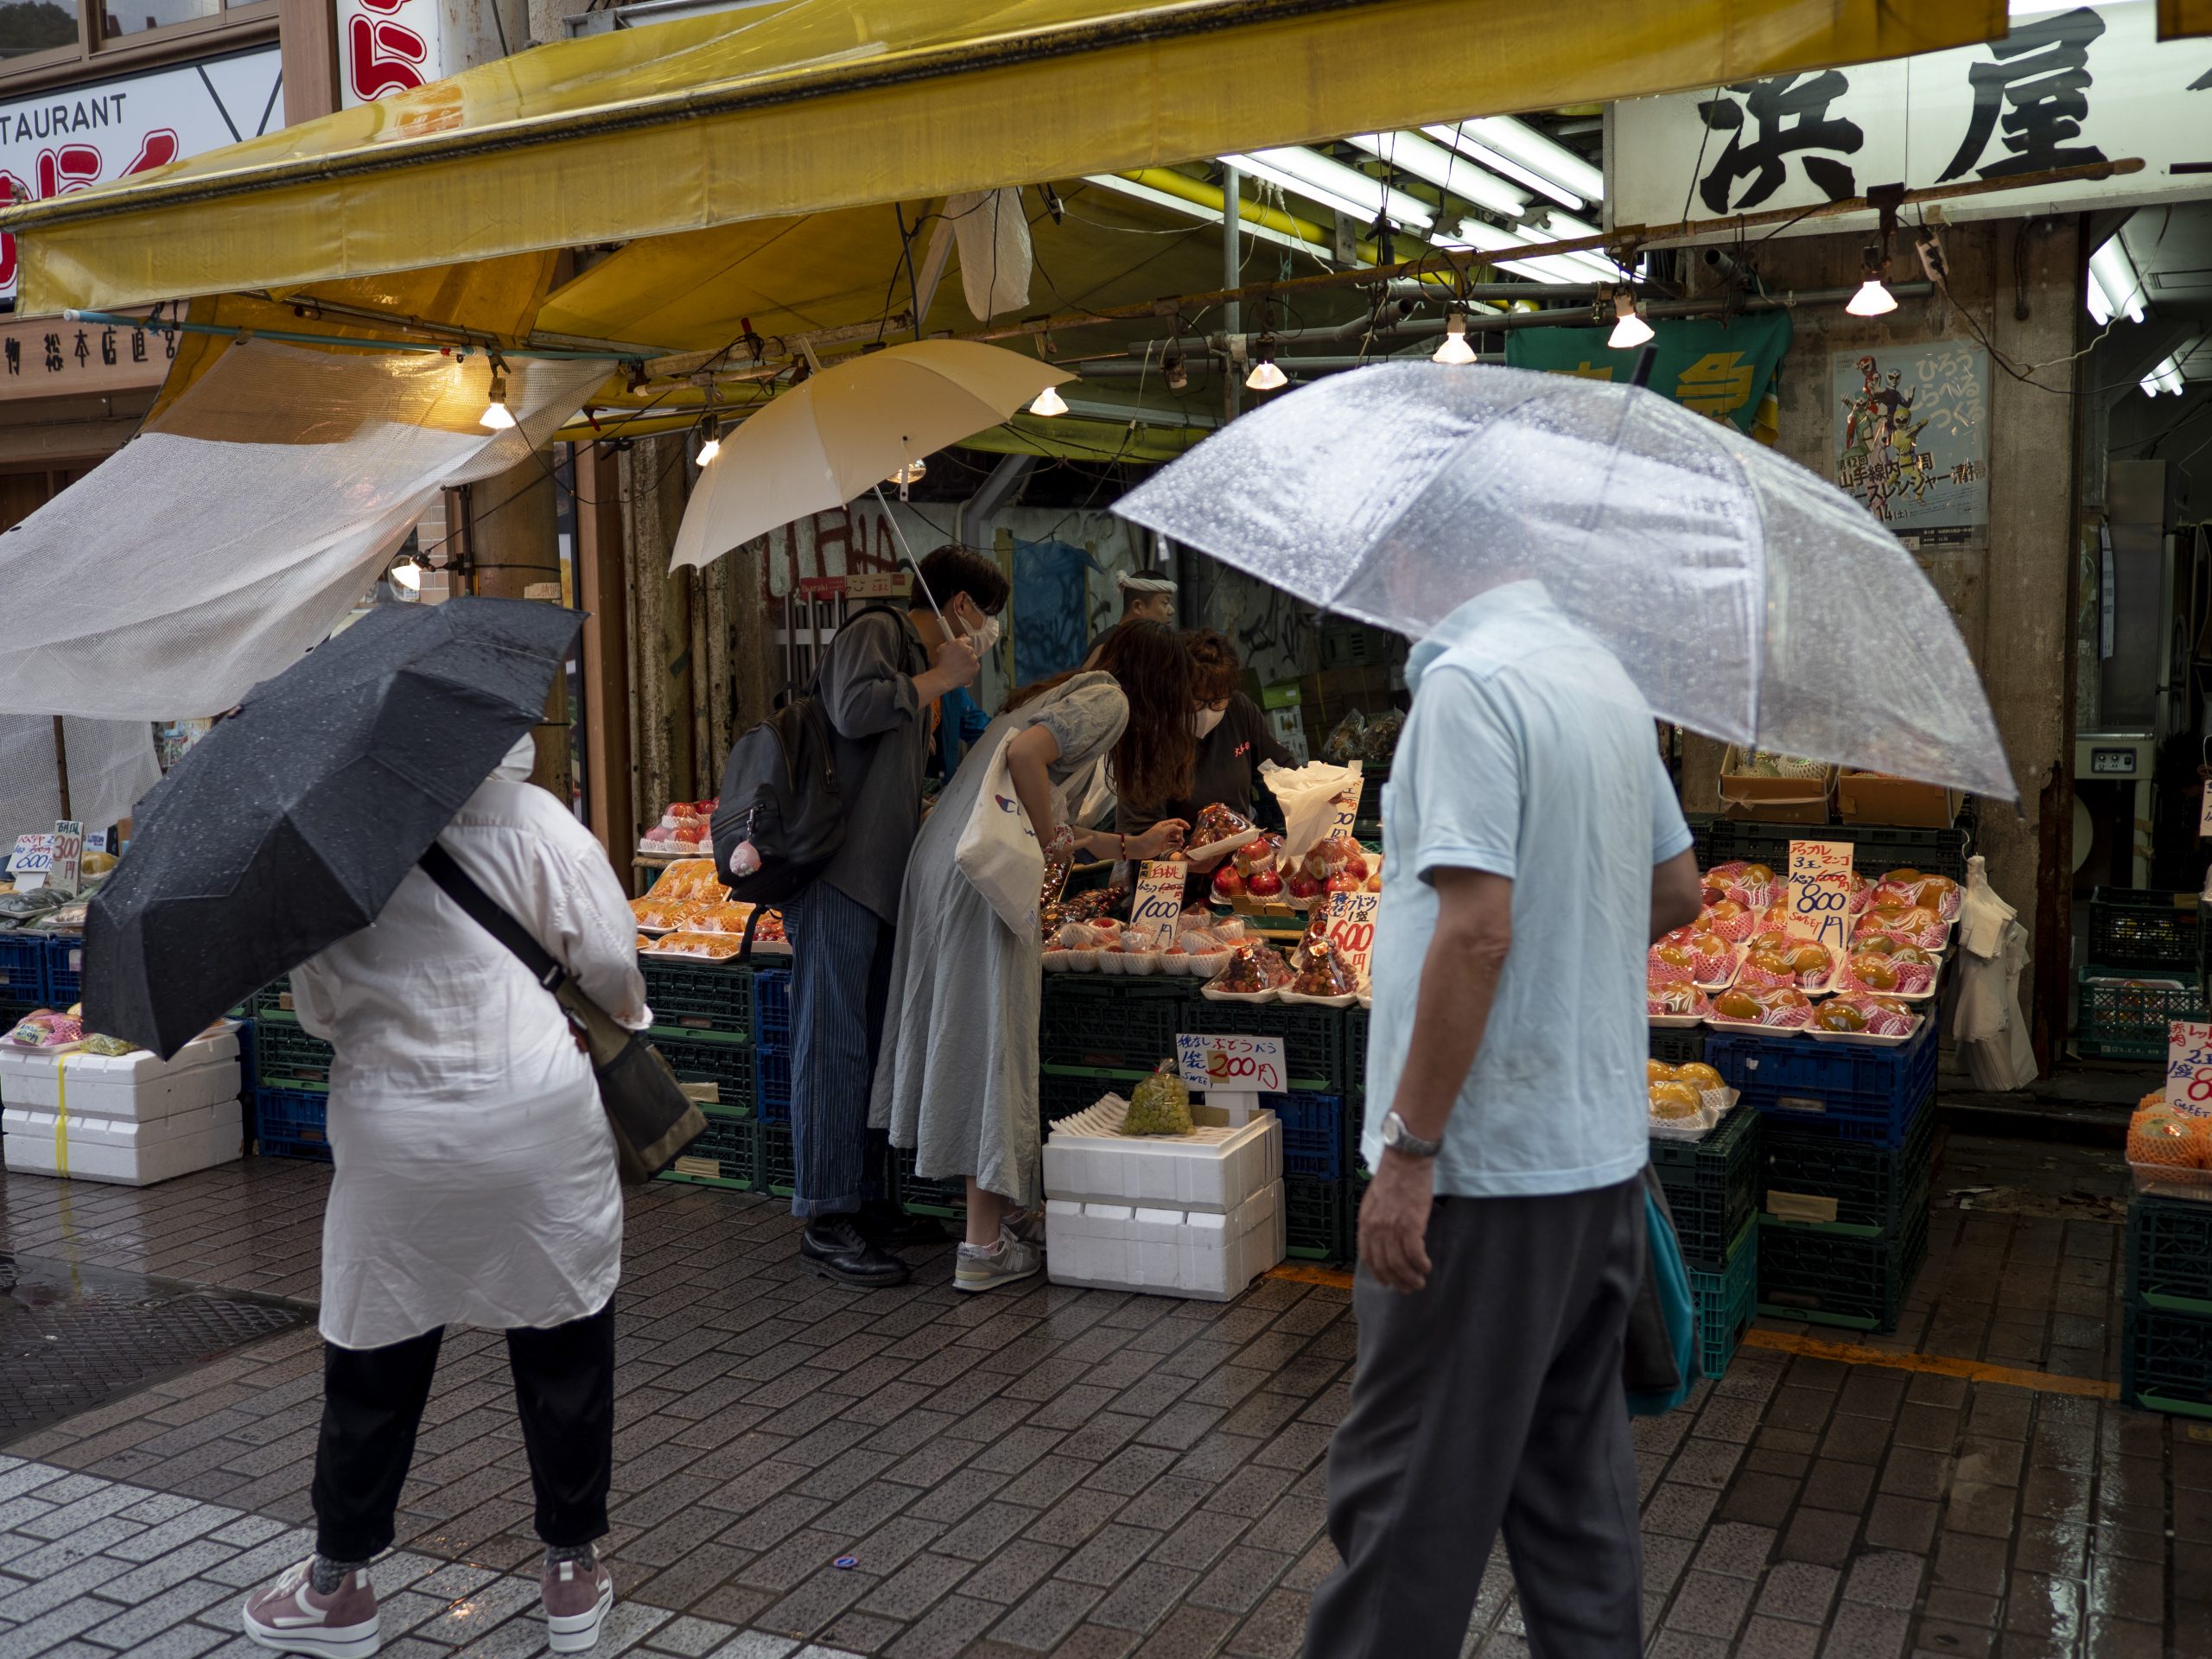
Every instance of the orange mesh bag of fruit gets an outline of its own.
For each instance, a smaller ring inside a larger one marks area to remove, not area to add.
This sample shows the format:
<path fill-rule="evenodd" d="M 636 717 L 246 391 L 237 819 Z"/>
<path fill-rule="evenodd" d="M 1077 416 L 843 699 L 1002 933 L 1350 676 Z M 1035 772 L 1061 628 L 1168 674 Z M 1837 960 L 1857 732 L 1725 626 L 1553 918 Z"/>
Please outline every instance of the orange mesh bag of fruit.
<path fill-rule="evenodd" d="M 2200 1167 L 2202 1139 L 2191 1122 L 2173 1112 L 2160 1096 L 2147 1096 L 2133 1116 L 2126 1139 L 2126 1156 L 2130 1164 L 2179 1167 Z"/>

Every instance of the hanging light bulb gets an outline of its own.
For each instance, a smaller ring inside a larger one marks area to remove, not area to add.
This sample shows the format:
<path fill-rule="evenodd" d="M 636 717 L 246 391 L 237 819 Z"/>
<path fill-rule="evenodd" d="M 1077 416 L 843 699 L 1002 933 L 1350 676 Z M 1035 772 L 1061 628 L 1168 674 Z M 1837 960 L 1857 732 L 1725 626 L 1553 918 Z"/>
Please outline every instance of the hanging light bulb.
<path fill-rule="evenodd" d="M 918 457 L 898 467 L 885 481 L 905 487 L 922 480 L 926 475 L 926 466 L 925 459 Z"/>
<path fill-rule="evenodd" d="M 1263 335 L 1255 346 L 1255 361 L 1244 383 L 1247 389 L 1255 391 L 1271 391 L 1281 388 L 1287 384 L 1287 378 L 1274 361 L 1274 340 L 1273 335 Z"/>
<path fill-rule="evenodd" d="M 1614 305 L 1617 321 L 1608 338 L 1608 347 L 1618 349 L 1634 348 L 1649 342 L 1655 336 L 1653 329 L 1637 312 L 1633 297 L 1629 292 L 1624 291 L 1615 294 Z"/>
<path fill-rule="evenodd" d="M 389 575 L 395 586 L 411 595 L 420 592 L 423 569 L 412 554 L 402 556 L 390 569 Z"/>
<path fill-rule="evenodd" d="M 711 414 L 702 417 L 699 428 L 702 440 L 696 456 L 696 464 L 702 467 L 716 459 L 721 448 L 718 423 Z"/>
<path fill-rule="evenodd" d="M 1055 386 L 1046 385 L 1027 408 L 1031 415 L 1041 417 L 1052 417 L 1068 413 L 1068 405 Z"/>
<path fill-rule="evenodd" d="M 1432 361 L 1443 365 L 1463 365 L 1472 364 L 1478 360 L 1477 354 L 1466 340 L 1467 320 L 1464 312 L 1455 305 L 1447 317 L 1446 336 L 1432 356 Z"/>
<path fill-rule="evenodd" d="M 1171 391 L 1180 391 L 1187 388 L 1189 382 L 1188 371 L 1185 358 L 1180 351 L 1171 349 L 1166 354 L 1164 362 L 1166 385 Z"/>
<path fill-rule="evenodd" d="M 1886 315 L 1897 309 L 1897 302 L 1885 283 L 1886 258 L 1878 248 L 1870 246 L 1866 251 L 1865 279 L 1860 289 L 1846 305 L 1846 311 L 1852 315 L 1869 318 Z"/>
<path fill-rule="evenodd" d="M 480 418 L 480 425 L 493 431 L 512 429 L 518 423 L 507 406 L 506 382 L 504 365 L 496 364 L 492 374 L 488 404 Z"/>

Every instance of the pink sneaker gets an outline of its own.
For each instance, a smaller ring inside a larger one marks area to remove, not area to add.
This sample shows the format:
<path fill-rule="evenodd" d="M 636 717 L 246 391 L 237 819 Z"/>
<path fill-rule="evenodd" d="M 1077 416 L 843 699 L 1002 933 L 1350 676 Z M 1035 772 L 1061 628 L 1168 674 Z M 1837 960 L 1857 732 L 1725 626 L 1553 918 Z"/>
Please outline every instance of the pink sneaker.
<path fill-rule="evenodd" d="M 556 1655 L 589 1651 L 598 1639 L 602 1624 L 614 1600 L 614 1589 L 610 1571 L 595 1559 L 588 1564 L 568 1560 L 545 1568 L 541 1577 L 542 1596 L 548 1618 L 550 1649 Z"/>
<path fill-rule="evenodd" d="M 256 1644 L 278 1651 L 317 1656 L 323 1659 L 370 1659 L 380 1648 L 380 1621 L 376 1596 L 366 1569 L 351 1572 L 334 1592 L 323 1596 L 312 1588 L 312 1558 L 286 1571 L 275 1583 L 249 1598 L 243 1609 L 244 1633 Z"/>

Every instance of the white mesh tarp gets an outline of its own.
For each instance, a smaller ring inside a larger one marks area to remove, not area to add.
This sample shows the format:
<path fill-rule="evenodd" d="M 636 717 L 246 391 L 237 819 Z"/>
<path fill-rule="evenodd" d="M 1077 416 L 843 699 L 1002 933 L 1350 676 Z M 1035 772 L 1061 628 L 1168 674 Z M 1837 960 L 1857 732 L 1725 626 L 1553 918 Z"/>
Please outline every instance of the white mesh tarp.
<path fill-rule="evenodd" d="M 103 829 L 127 817 L 135 803 L 161 777 L 149 722 L 143 721 L 102 721 L 70 718 L 63 722 L 70 794 L 68 815 L 93 830 Z M 49 830 L 63 817 L 52 717 L 41 715 L 0 715 L 0 859 L 20 835 Z"/>
<path fill-rule="evenodd" d="M 440 488 L 492 478 L 528 461 L 612 369 L 608 361 L 516 360 L 510 368 L 506 398 L 520 425 L 496 435 L 480 425 L 490 385 L 487 364 L 428 354 L 320 353 L 257 341 L 232 346 L 181 399 L 111 458 L 0 538 L 0 711 L 140 721 L 218 714 L 325 637 L 363 593 Z"/>

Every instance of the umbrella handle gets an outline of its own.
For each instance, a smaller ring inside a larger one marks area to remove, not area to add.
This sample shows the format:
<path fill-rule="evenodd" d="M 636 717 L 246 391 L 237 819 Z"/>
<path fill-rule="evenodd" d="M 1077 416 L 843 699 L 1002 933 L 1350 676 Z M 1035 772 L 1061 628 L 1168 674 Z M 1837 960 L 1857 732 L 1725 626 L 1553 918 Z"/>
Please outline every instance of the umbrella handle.
<path fill-rule="evenodd" d="M 892 513 L 880 483 L 874 486 L 874 493 L 892 529 L 904 557 L 937 619 L 950 638 L 951 631 L 916 560 L 896 518 Z"/>
<path fill-rule="evenodd" d="M 1656 345 L 1646 345 L 1641 348 L 1631 372 L 1629 384 L 1638 388 L 1647 388 L 1656 364 Z"/>

